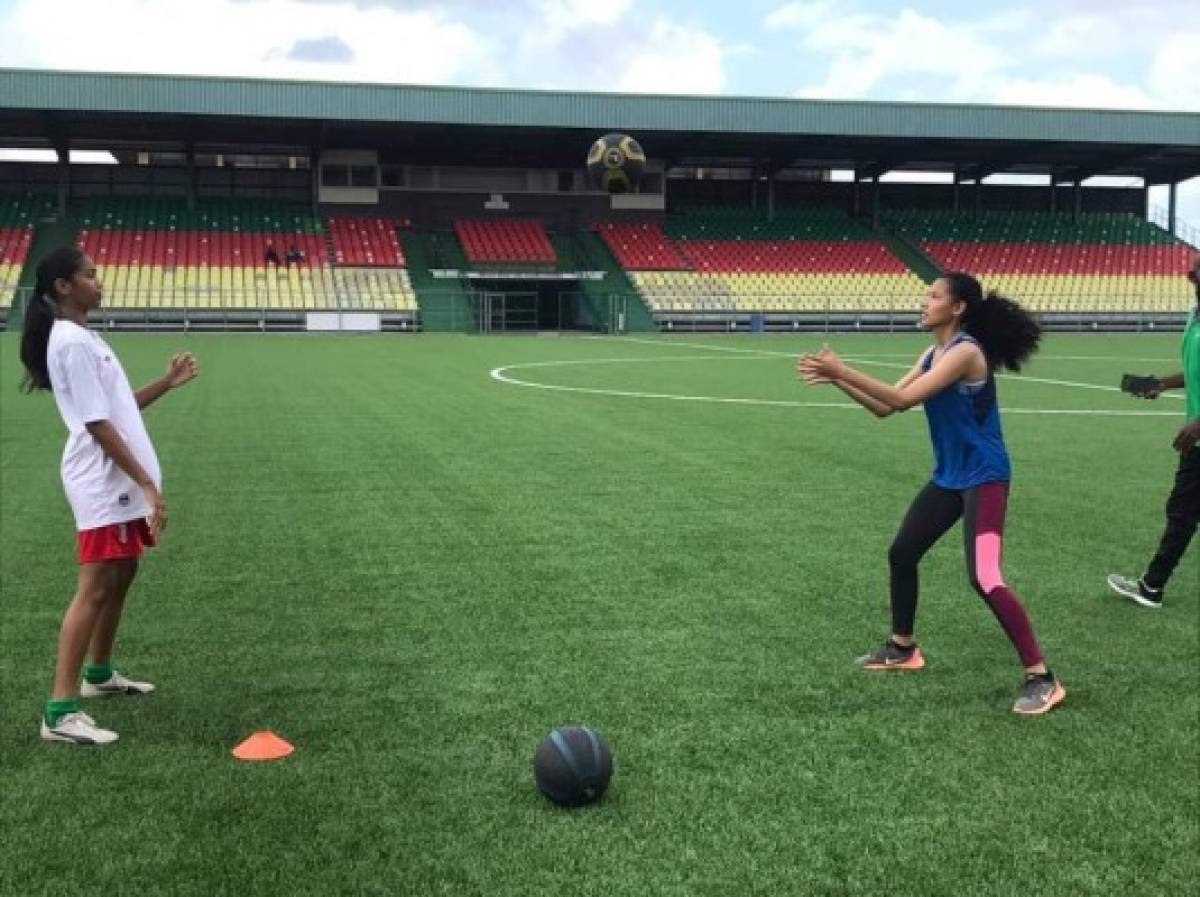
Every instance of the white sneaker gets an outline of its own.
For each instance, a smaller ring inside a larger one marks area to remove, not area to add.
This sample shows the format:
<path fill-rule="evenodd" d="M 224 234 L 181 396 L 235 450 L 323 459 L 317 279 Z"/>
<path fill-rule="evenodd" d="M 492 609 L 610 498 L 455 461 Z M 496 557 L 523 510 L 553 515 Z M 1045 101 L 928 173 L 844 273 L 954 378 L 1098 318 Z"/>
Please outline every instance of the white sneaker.
<path fill-rule="evenodd" d="M 94 684 L 83 681 L 80 687 L 80 697 L 85 698 L 92 698 L 110 695 L 142 695 L 155 691 L 155 686 L 148 682 L 137 682 L 128 679 L 114 669 L 112 676 L 105 682 L 98 684 Z"/>
<path fill-rule="evenodd" d="M 63 742 L 84 745 L 102 745 L 117 741 L 119 737 L 117 733 L 99 727 L 91 717 L 81 712 L 74 712 L 63 715 L 54 727 L 48 725 L 43 716 L 40 732 L 42 739 L 53 742 Z"/>

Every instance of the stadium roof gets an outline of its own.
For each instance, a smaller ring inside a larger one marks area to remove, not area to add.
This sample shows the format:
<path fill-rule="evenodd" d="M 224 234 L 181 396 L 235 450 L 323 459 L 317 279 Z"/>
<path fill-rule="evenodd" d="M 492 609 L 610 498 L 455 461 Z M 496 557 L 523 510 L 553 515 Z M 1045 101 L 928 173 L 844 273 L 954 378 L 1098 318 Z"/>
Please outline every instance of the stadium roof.
<path fill-rule="evenodd" d="M 994 173 L 1053 173 L 1063 181 L 1102 175 L 1145 177 L 1149 183 L 1170 183 L 1200 176 L 1200 113 L 756 98 L 641 95 L 69 72 L 0 69 L 0 146 L 46 146 L 69 141 L 72 146 L 192 144 L 230 148 L 375 148 L 412 162 L 563 167 L 578 167 L 587 144 L 599 131 L 620 130 L 636 134 L 652 156 L 671 164 L 746 164 L 770 171 L 790 167 L 855 167 L 863 177 L 895 170 L 957 171 L 966 180 Z"/>

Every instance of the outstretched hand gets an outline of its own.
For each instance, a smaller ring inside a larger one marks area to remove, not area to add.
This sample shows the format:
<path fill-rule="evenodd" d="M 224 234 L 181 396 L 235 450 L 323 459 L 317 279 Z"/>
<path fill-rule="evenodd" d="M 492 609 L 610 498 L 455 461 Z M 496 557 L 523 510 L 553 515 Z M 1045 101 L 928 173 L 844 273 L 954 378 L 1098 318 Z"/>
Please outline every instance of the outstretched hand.
<path fill-rule="evenodd" d="M 175 354 L 169 361 L 166 377 L 169 387 L 174 388 L 184 385 L 199 375 L 199 366 L 191 352 Z"/>
<path fill-rule="evenodd" d="M 836 353 L 828 345 L 824 345 L 820 351 L 800 356 L 796 362 L 796 375 L 810 385 L 828 384 L 843 378 L 847 369 L 844 363 Z"/>
<path fill-rule="evenodd" d="M 1192 421 L 1179 430 L 1173 442 L 1173 447 L 1180 452 L 1185 452 L 1194 450 L 1198 442 L 1200 442 L 1200 421 Z"/>

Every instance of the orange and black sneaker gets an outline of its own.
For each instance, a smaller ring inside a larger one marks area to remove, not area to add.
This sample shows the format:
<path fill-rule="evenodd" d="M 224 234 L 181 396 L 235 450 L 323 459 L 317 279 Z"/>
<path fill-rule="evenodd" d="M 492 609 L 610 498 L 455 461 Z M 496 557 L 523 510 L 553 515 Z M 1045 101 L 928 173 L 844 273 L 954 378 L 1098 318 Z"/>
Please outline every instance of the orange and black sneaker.
<path fill-rule="evenodd" d="M 916 644 L 901 646 L 889 638 L 881 647 L 867 655 L 857 658 L 856 663 L 860 668 L 867 670 L 915 671 L 925 666 L 924 657 Z"/>

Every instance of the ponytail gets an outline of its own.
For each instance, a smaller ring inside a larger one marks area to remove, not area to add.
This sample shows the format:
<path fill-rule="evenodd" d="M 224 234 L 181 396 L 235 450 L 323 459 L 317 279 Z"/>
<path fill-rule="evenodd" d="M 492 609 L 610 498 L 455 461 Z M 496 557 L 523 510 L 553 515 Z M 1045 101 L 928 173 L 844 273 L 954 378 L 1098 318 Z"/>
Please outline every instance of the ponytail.
<path fill-rule="evenodd" d="M 994 291 L 989 291 L 985 296 L 978 280 L 971 275 L 961 272 L 948 272 L 941 276 L 947 283 L 951 297 L 966 304 L 962 320 L 964 330 L 979 343 L 992 370 L 1003 368 L 1016 372 L 1039 347 L 1042 331 L 1039 322 L 1015 301 Z"/>
<path fill-rule="evenodd" d="M 28 300 L 25 311 L 20 356 L 26 372 L 21 385 L 24 392 L 52 389 L 47 364 L 47 351 L 50 334 L 54 321 L 58 315 L 55 282 L 60 279 L 70 280 L 80 268 L 85 254 L 75 246 L 65 246 L 54 250 L 43 259 L 37 267 L 34 293 Z"/>

